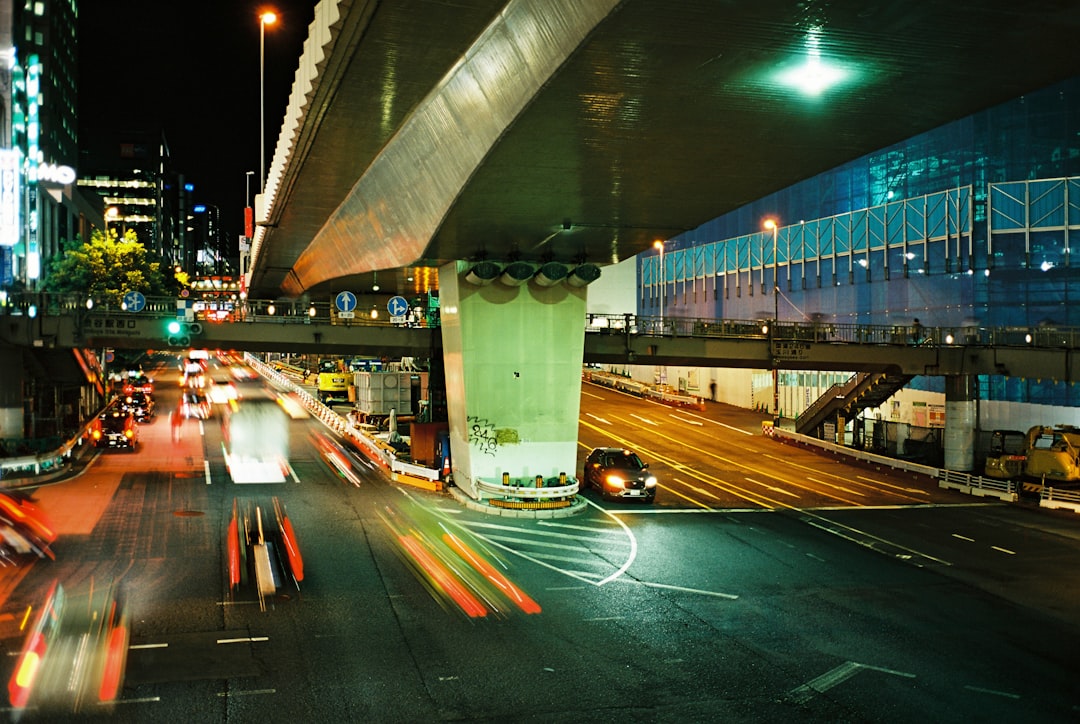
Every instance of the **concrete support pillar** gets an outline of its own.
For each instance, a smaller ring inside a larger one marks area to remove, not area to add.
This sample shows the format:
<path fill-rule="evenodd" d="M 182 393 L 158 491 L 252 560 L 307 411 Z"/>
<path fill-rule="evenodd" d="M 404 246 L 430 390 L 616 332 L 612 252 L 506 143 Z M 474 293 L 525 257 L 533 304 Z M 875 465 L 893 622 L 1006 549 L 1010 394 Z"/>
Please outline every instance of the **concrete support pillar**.
<path fill-rule="evenodd" d="M 482 498 L 477 481 L 499 484 L 506 472 L 511 481 L 556 478 L 561 472 L 575 478 L 586 307 L 586 287 L 567 283 L 548 284 L 522 280 L 523 268 L 508 277 L 488 263 L 453 262 L 440 268 L 440 302 L 452 466 L 455 485 L 476 499 Z"/>
<path fill-rule="evenodd" d="M 25 437 L 23 390 L 23 363 L 21 350 L 14 348 L 0 348 L 0 370 L 4 371 L 0 378 L 0 439 L 20 439 Z"/>
<path fill-rule="evenodd" d="M 945 427 L 943 443 L 944 451 L 944 468 L 960 472 L 971 472 L 974 467 L 976 432 L 978 420 L 976 377 L 972 375 L 954 375 L 945 377 Z"/>

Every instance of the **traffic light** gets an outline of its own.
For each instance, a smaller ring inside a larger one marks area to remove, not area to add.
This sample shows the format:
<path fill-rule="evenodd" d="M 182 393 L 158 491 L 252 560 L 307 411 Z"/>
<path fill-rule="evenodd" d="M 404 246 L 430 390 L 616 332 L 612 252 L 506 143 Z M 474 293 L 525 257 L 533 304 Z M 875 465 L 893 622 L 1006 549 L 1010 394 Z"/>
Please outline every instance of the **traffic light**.
<path fill-rule="evenodd" d="M 202 330 L 202 325 L 197 322 L 189 322 L 178 320 L 170 320 L 166 326 L 166 341 L 169 346 L 174 346 L 185 347 L 190 346 L 192 338 L 201 334 Z"/>

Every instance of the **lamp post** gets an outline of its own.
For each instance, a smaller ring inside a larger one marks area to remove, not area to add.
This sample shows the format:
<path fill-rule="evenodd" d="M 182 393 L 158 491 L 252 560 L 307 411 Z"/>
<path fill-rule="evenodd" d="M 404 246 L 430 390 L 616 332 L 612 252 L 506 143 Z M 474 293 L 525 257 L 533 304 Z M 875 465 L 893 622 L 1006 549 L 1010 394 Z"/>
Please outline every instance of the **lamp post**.
<path fill-rule="evenodd" d="M 260 169 L 259 190 L 261 194 L 264 190 L 266 173 L 265 164 L 265 112 L 264 89 L 265 65 L 265 26 L 275 23 L 277 18 L 276 14 L 271 11 L 264 11 L 259 15 L 260 27 L 260 158 L 261 164 Z"/>
<path fill-rule="evenodd" d="M 773 281 L 774 315 L 771 327 L 773 331 L 772 354 L 773 400 L 772 412 L 775 426 L 779 424 L 779 391 L 778 364 L 776 358 L 776 334 L 778 330 L 778 298 L 779 294 L 778 277 L 778 221 L 773 218 L 768 218 L 763 223 L 764 229 L 772 231 L 773 247 Z"/>
<path fill-rule="evenodd" d="M 656 240 L 653 245 L 659 252 L 660 282 L 660 330 L 663 334 L 664 318 L 665 286 L 665 274 L 663 257 L 664 257 L 664 240 Z"/>
<path fill-rule="evenodd" d="M 108 236 L 108 232 L 110 220 L 115 221 L 119 216 L 119 209 L 115 206 L 111 206 L 104 212 L 104 228 L 106 239 Z"/>

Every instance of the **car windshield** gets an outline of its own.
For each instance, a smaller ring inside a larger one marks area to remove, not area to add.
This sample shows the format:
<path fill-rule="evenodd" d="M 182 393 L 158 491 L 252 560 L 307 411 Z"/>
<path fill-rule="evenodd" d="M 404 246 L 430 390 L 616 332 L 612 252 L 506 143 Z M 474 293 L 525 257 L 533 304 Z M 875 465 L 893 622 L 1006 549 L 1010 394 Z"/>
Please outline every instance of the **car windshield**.
<path fill-rule="evenodd" d="M 645 467 L 643 462 L 636 453 L 628 452 L 621 453 L 623 454 L 614 455 L 611 464 L 620 468 L 631 470 L 639 470 Z"/>

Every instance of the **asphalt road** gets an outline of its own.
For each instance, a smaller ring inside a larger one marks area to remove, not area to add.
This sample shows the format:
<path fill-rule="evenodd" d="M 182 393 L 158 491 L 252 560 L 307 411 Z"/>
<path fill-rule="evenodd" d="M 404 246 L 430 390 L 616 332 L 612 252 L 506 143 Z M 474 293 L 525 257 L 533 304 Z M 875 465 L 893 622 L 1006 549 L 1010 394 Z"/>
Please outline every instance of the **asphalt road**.
<path fill-rule="evenodd" d="M 80 477 L 36 491 L 61 533 L 54 560 L 0 571 L 0 624 L 7 681 L 20 643 L 19 622 L 56 577 L 70 588 L 119 584 L 132 615 L 132 639 L 121 700 L 111 709 L 73 713 L 73 721 L 206 722 L 384 721 L 567 722 L 649 721 L 864 722 L 1074 721 L 1080 711 L 1074 685 L 1080 648 L 1077 606 L 1080 524 L 1071 516 L 969 499 L 909 475 L 848 464 L 761 436 L 760 416 L 715 404 L 703 412 L 674 411 L 586 385 L 582 399 L 581 458 L 594 445 L 628 445 L 640 450 L 662 482 L 655 504 L 606 503 L 590 490 L 586 511 L 570 518 L 536 520 L 494 517 L 464 508 L 449 496 L 396 486 L 379 470 L 354 459 L 359 486 L 342 479 L 323 462 L 310 434 L 326 430 L 314 419 L 291 422 L 291 477 L 279 485 L 234 485 L 224 467 L 218 422 L 188 422 L 174 444 L 165 414 L 143 428 L 139 452 L 102 454 Z M 543 609 L 531 615 L 504 601 L 486 616 L 471 618 L 429 592 L 400 548 L 385 516 L 465 538 Z M 305 580 L 269 599 L 265 612 L 249 590 L 229 590 L 224 538 L 234 498 L 268 501 L 274 495 L 285 503 L 305 560 Z M 160 411 L 168 411 L 177 393 L 159 382 Z M 57 721 L 29 710 L 20 721 Z"/>

